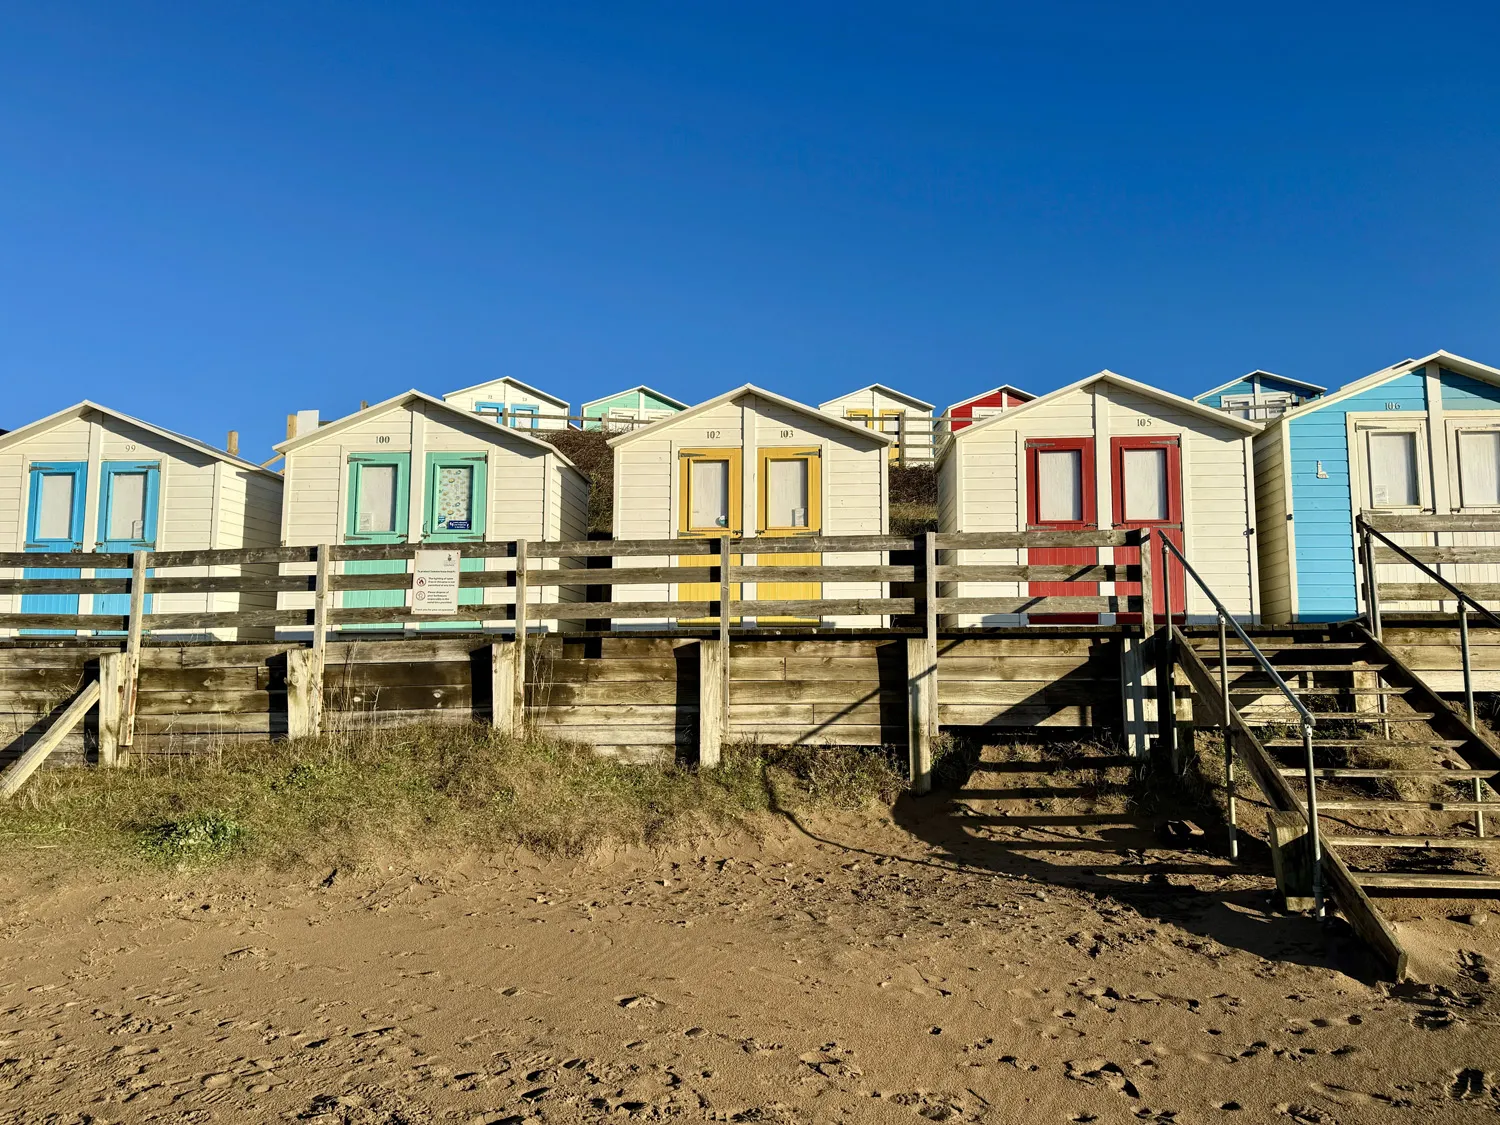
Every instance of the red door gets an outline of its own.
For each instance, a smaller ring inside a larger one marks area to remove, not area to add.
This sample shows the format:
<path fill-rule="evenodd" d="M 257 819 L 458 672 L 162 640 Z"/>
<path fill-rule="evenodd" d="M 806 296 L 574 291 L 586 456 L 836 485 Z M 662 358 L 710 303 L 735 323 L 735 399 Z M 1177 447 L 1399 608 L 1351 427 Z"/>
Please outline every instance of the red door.
<path fill-rule="evenodd" d="M 1033 439 L 1026 441 L 1027 503 L 1027 531 L 1079 531 L 1096 529 L 1094 442 L 1092 438 L 1070 438 L 1062 439 Z M 1030 565 L 1078 564 L 1084 566 L 1098 564 L 1097 547 L 1039 547 L 1028 549 L 1027 560 Z M 1029 595 L 1097 596 L 1096 582 L 1029 582 Z M 1030 622 L 1088 624 L 1097 622 L 1097 614 L 1027 614 Z"/>
<path fill-rule="evenodd" d="M 1154 539 L 1165 536 L 1180 550 L 1183 546 L 1183 525 L 1180 437 L 1118 437 L 1111 440 L 1111 467 L 1113 502 L 1113 526 L 1118 529 L 1152 529 Z M 1168 554 L 1173 618 L 1185 618 L 1185 576 L 1181 563 Z M 1166 552 L 1158 545 L 1153 556 L 1153 611 L 1159 621 L 1165 613 L 1161 562 Z M 1116 563 L 1123 565 L 1139 564 L 1140 548 L 1115 548 Z M 1118 595 L 1140 594 L 1140 583 L 1116 583 Z M 1139 621 L 1139 614 L 1120 614 L 1118 621 Z"/>

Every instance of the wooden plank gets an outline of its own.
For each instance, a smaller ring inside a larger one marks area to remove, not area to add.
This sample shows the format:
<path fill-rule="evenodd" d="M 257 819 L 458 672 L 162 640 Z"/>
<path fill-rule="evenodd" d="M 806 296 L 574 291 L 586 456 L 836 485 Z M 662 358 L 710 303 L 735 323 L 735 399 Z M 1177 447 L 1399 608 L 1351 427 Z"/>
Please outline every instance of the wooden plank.
<path fill-rule="evenodd" d="M 1102 531 L 1054 532 L 1001 532 L 939 533 L 936 537 L 936 548 L 941 549 L 992 550 L 1063 547 L 1111 547 L 1128 545 L 1133 532 L 1120 530 Z"/>
<path fill-rule="evenodd" d="M 135 751 L 148 756 L 158 750 L 161 736 L 198 734 L 237 734 L 267 736 L 281 722 L 280 716 L 273 716 L 267 713 L 240 714 L 230 713 L 212 714 L 166 715 L 139 715 L 137 724 L 139 733 L 148 737 L 143 747 Z"/>
<path fill-rule="evenodd" d="M 311 576 L 293 575 L 264 577 L 244 576 L 165 577 L 154 575 L 150 583 L 153 594 L 180 594 L 226 592 L 258 592 L 303 591 L 311 589 Z M 0 578 L 0 594 L 40 594 L 63 593 L 98 594 L 128 594 L 130 583 L 128 578 Z"/>
<path fill-rule="evenodd" d="M 1468 891 L 1494 892 L 1500 890 L 1500 876 L 1456 873 L 1357 872 L 1354 877 L 1362 887 L 1385 890 L 1430 890 L 1443 892 Z"/>
<path fill-rule="evenodd" d="M 1093 725 L 1094 713 L 1092 708 L 1072 706 L 1068 707 L 996 706 L 975 706 L 960 704 L 940 703 L 938 711 L 940 724 L 946 726 L 991 727 L 1008 729 L 1032 727 L 1088 728 Z"/>
<path fill-rule="evenodd" d="M 1454 595 L 1436 582 L 1379 582 L 1379 595 L 1383 606 L 1391 602 L 1455 600 Z M 1500 583 L 1454 582 L 1468 596 L 1480 602 L 1500 600 Z"/>
<path fill-rule="evenodd" d="M 127 657 L 123 652 L 102 654 L 99 659 L 99 678 L 100 690 L 98 724 L 98 744 L 99 764 L 105 768 L 118 765 L 120 729 L 123 709 Z"/>
<path fill-rule="evenodd" d="M 668 601 L 646 602 L 626 602 L 597 603 L 549 603 L 528 607 L 528 620 L 577 620 L 599 618 L 634 620 L 655 618 L 693 620 L 718 616 L 719 603 L 710 601 L 696 602 Z M 839 599 L 758 601 L 736 600 L 732 602 L 731 617 L 766 615 L 807 617 L 839 614 L 857 616 L 913 612 L 914 599 L 851 598 Z"/>
<path fill-rule="evenodd" d="M 728 646 L 721 640 L 704 640 L 699 642 L 698 692 L 699 696 L 698 723 L 698 764 L 700 768 L 710 769 L 719 766 L 729 710 L 728 701 L 723 697 L 726 678 L 724 664 L 728 658 Z"/>
<path fill-rule="evenodd" d="M 61 744 L 63 740 L 82 720 L 87 712 L 98 701 L 101 692 L 100 683 L 96 680 L 88 683 L 42 736 L 0 775 L 0 800 L 7 799 L 14 795 L 49 755 Z"/>
<path fill-rule="evenodd" d="M 308 562 L 312 560 L 312 547 L 279 547 L 275 548 L 238 548 L 186 551 L 158 551 L 151 554 L 152 565 L 154 569 Z M 43 568 L 130 569 L 133 557 L 127 553 L 34 553 L 0 552 L 0 568 Z"/>
<path fill-rule="evenodd" d="M 134 739 L 136 703 L 140 670 L 140 661 L 147 589 L 147 551 L 137 551 L 133 553 L 130 583 L 129 609 L 124 656 L 122 705 L 119 726 L 119 746 L 122 753 L 127 752 Z"/>
<path fill-rule="evenodd" d="M 668 707 L 684 701 L 698 700 L 696 677 L 690 685 L 675 682 L 675 669 L 672 678 L 652 681 L 597 681 L 565 682 L 554 678 L 533 684 L 530 694 L 531 705 L 552 707 L 574 705 L 582 705 L 603 707 L 644 704 Z"/>
<path fill-rule="evenodd" d="M 282 690 L 220 691 L 210 692 L 142 691 L 137 694 L 137 714 L 171 715 L 269 712 L 289 696 L 289 692 Z"/>
<path fill-rule="evenodd" d="M 1139 566 L 1100 565 L 1081 563 L 1074 565 L 989 565 L 977 564 L 941 565 L 936 568 L 938 581 L 1044 581 L 1139 582 Z"/>
<path fill-rule="evenodd" d="M 1032 680 L 1051 681 L 1073 676 L 1101 680 L 1112 680 L 1115 674 L 1114 664 L 1100 651 L 1079 656 L 1004 656 L 1000 657 L 940 656 L 939 667 L 943 682 L 975 682 Z"/>
<path fill-rule="evenodd" d="M 1373 847 L 1452 850 L 1482 850 L 1500 847 L 1500 837 L 1464 837 L 1376 835 L 1324 834 L 1325 842 L 1343 847 Z M 1491 803 L 1489 810 L 1498 810 L 1500 806 Z"/>
<path fill-rule="evenodd" d="M 1478 532 L 1500 532 L 1500 515 L 1443 515 L 1421 514 L 1390 514 L 1367 512 L 1361 516 L 1369 526 L 1384 533 L 1407 532 L 1430 532 L 1434 531 L 1453 532 L 1465 531 Z"/>
<path fill-rule="evenodd" d="M 517 677 L 515 663 L 519 649 L 513 642 L 496 642 L 491 645 L 491 725 L 498 730 L 519 735 L 518 715 L 515 705 L 515 685 Z"/>
<path fill-rule="evenodd" d="M 315 680 L 321 679 L 321 661 L 311 649 L 298 648 L 287 653 L 287 719 L 288 737 L 294 739 L 318 736 L 321 731 L 323 692 Z"/>
<path fill-rule="evenodd" d="M 532 571 L 528 578 L 528 586 L 572 586 L 689 583 L 716 583 L 720 581 L 720 568 L 716 566 L 663 566 L 657 567 Z M 730 582 L 782 581 L 855 582 L 912 581 L 915 567 L 872 565 L 864 566 L 813 566 L 793 567 L 733 566 Z M 478 575 L 467 575 L 476 580 L 467 584 L 484 585 Z"/>
<path fill-rule="evenodd" d="M 1010 614 L 1034 612 L 1041 613 L 1085 612 L 1096 613 L 1139 612 L 1141 607 L 1140 596 L 1083 596 L 1033 595 L 1025 597 L 950 597 L 937 599 L 937 608 L 939 613 L 1001 613 Z"/>
<path fill-rule="evenodd" d="M 1460 546 L 1409 546 L 1405 548 L 1412 556 L 1427 564 L 1500 564 L 1500 544 L 1492 545 Z M 1409 565 L 1404 557 L 1390 547 L 1375 545 L 1374 558 L 1377 564 L 1391 563 Z"/>
<path fill-rule="evenodd" d="M 456 662 L 469 663 L 473 653 L 492 644 L 492 638 L 483 637 L 445 636 L 428 639 L 389 639 L 358 641 L 345 640 L 329 643 L 327 660 L 329 664 L 372 665 L 392 663 L 407 664 L 422 664 Z"/>

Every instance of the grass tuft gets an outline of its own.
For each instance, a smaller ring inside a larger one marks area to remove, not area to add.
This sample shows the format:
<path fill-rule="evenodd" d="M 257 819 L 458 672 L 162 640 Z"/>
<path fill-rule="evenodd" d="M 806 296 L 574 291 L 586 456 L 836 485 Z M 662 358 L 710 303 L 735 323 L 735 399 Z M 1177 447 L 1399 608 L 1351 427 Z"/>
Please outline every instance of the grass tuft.
<path fill-rule="evenodd" d="M 905 783 L 895 763 L 877 751 L 730 746 L 719 769 L 704 772 L 677 764 L 632 764 L 599 756 L 586 746 L 536 737 L 512 738 L 478 724 L 421 726 L 250 746 L 218 758 L 152 759 L 119 769 L 42 770 L 17 800 L 0 807 L 0 844 L 15 849 L 48 848 L 67 861 L 179 868 L 229 860 L 279 867 L 312 862 L 358 865 L 363 859 L 421 848 L 463 847 L 489 851 L 518 846 L 553 854 L 580 855 L 605 845 L 659 844 L 734 827 L 751 828 L 766 812 L 800 808 L 850 809 L 895 799 Z"/>

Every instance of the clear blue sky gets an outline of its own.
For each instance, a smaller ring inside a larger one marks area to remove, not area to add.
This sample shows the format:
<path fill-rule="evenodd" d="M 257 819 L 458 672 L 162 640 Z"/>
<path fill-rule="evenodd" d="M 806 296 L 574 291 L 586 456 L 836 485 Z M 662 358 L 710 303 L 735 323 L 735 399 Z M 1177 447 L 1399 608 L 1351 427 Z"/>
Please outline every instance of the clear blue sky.
<path fill-rule="evenodd" d="M 235 426 L 260 459 L 299 406 L 335 416 L 414 385 L 437 394 L 507 372 L 578 402 L 641 381 L 694 401 L 749 380 L 811 402 L 877 380 L 943 404 L 1004 381 L 1042 392 L 1106 367 L 1190 395 L 1257 366 L 1332 385 L 1438 346 L 1500 364 L 1500 18 L 1495 5 L 1340 5 L 920 4 L 207 3 L 0 5 L 0 426 L 16 426 L 87 396 L 218 443 Z"/>

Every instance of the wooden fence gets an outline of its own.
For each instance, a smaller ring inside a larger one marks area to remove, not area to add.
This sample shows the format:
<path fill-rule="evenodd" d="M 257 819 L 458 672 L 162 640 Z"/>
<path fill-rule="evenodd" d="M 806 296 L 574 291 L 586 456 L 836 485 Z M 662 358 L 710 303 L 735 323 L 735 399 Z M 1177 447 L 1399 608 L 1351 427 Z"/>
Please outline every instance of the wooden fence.
<path fill-rule="evenodd" d="M 1139 664 L 1063 633 L 981 630 L 945 641 L 947 692 L 938 700 L 939 617 L 946 613 L 1138 614 L 1150 630 L 1151 560 L 1057 564 L 959 565 L 944 560 L 949 551 L 1078 547 L 1142 555 L 1140 531 L 1057 533 L 531 543 L 524 540 L 463 545 L 464 555 L 505 567 L 461 572 L 461 587 L 482 590 L 484 600 L 435 618 L 406 605 L 347 607 L 335 604 L 342 592 L 409 589 L 410 574 L 342 573 L 342 563 L 408 560 L 417 546 L 344 546 L 122 555 L 0 554 L 0 568 L 77 569 L 77 576 L 0 578 L 0 595 L 67 593 L 129 595 L 129 614 L 0 613 L 3 629 L 71 631 L 72 637 L 17 639 L 0 672 L 0 690 L 23 717 L 64 691 L 83 657 L 105 688 L 96 743 L 104 763 L 133 746 L 137 728 L 149 736 L 310 735 L 325 729 L 325 711 L 343 723 L 397 720 L 433 699 L 509 727 L 528 722 L 605 747 L 696 745 L 699 758 L 712 763 L 725 738 L 908 744 L 919 788 L 930 773 L 930 747 L 939 725 L 1088 725 L 1096 716 L 1145 715 L 1142 689 L 1147 677 Z M 145 602 L 150 592 L 250 591 L 307 597 L 310 607 L 153 615 Z M 306 630 L 308 644 L 171 645 L 147 642 L 180 629 Z M 1095 583 L 1095 595 L 1033 593 L 977 598 L 940 597 L 940 582 Z M 881 596 L 766 599 L 742 596 L 751 583 L 873 587 Z M 396 641 L 345 630 L 345 626 L 404 628 L 437 622 L 457 630 L 500 632 L 501 643 L 409 632 Z M 632 589 L 702 583 L 715 598 L 631 600 Z M 786 553 L 824 557 L 875 556 L 873 563 L 774 566 L 764 559 Z M 880 626 L 862 631 L 820 629 L 821 619 L 874 616 Z M 611 649 L 614 661 L 556 654 L 588 640 Z M 753 642 L 780 636 L 809 647 L 752 654 Z M 172 577 L 181 567 L 214 567 L 216 574 Z M 542 600 L 542 591 L 564 588 L 577 600 Z M 95 577 L 89 572 L 129 567 L 130 577 Z M 1138 583 L 1139 593 L 1120 594 L 1103 584 Z M 768 617 L 783 619 L 773 628 L 744 628 Z M 625 656 L 647 662 L 626 675 Z"/>

